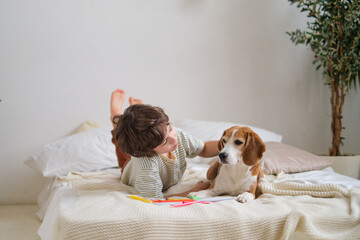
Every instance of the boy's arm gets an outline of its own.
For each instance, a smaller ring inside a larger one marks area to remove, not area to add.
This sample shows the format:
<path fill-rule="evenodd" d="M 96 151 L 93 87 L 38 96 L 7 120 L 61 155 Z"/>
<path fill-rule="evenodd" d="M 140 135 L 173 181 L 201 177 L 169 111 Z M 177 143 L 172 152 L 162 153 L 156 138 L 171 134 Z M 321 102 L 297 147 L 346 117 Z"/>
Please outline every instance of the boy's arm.
<path fill-rule="evenodd" d="M 205 142 L 203 150 L 199 153 L 199 156 L 201 157 L 210 158 L 208 157 L 213 157 L 219 154 L 218 143 L 218 141 L 207 141 L 209 142 Z"/>

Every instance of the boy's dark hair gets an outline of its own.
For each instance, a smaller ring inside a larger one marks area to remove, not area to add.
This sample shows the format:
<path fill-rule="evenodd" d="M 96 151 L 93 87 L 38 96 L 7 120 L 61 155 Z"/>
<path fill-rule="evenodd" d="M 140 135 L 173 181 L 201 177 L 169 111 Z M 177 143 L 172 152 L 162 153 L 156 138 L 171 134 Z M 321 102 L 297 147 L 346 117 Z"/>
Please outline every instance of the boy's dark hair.
<path fill-rule="evenodd" d="M 169 119 L 162 108 L 144 104 L 136 104 L 128 107 L 122 115 L 114 116 L 113 121 L 116 125 L 114 132 L 114 136 L 121 151 L 135 157 L 152 157 L 158 154 L 153 149 L 160 145 L 165 140 L 166 128 L 169 124 Z"/>

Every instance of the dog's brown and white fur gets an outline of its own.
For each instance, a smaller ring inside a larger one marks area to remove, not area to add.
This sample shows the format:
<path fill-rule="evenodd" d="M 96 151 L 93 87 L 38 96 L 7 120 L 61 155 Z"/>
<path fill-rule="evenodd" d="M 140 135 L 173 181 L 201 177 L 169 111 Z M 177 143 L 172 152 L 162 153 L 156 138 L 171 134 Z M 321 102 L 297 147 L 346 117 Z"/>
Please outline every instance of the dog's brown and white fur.
<path fill-rule="evenodd" d="M 209 169 L 207 173 L 207 178 L 212 181 L 209 189 L 190 193 L 190 195 L 203 198 L 216 196 L 226 194 L 234 196 L 237 196 L 236 200 L 242 203 L 255 199 L 255 195 L 257 186 L 258 179 L 264 177 L 263 171 L 260 166 L 260 161 L 266 149 L 265 145 L 259 136 L 248 127 L 234 126 L 224 131 L 223 135 L 219 141 L 218 146 L 220 151 L 219 156 L 219 161 L 216 161 Z"/>

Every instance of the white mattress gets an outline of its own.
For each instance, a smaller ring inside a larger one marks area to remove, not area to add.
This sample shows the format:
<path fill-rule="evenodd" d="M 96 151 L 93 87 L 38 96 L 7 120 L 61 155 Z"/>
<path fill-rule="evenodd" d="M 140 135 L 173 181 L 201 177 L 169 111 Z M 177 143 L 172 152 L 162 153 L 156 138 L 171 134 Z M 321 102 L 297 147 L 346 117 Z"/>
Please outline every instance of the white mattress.
<path fill-rule="evenodd" d="M 49 182 L 39 197 L 40 210 L 38 214 L 43 221 L 38 233 L 42 239 L 179 239 L 288 239 L 300 234 L 303 238 L 338 239 L 360 239 L 360 181 L 333 172 L 330 167 L 322 170 L 293 174 L 281 174 L 277 176 L 266 176 L 267 182 L 262 185 L 264 194 L 254 201 L 243 204 L 230 200 L 207 204 L 196 204 L 179 208 L 175 208 L 146 203 L 127 198 L 131 194 L 137 193 L 132 189 L 119 183 L 119 170 L 115 169 L 106 172 L 84 173 L 72 173 L 66 177 L 55 179 Z M 189 166 L 182 183 L 169 190 L 169 192 L 180 192 L 189 188 L 198 181 L 205 178 L 205 174 L 208 166 L 194 164 Z"/>

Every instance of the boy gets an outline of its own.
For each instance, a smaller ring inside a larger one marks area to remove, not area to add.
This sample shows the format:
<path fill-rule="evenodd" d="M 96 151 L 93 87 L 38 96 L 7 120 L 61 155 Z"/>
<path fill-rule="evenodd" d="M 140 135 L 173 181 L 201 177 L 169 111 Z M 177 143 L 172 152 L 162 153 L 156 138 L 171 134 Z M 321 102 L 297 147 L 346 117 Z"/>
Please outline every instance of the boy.
<path fill-rule="evenodd" d="M 130 105 L 121 116 L 122 108 L 125 98 L 125 91 L 121 89 L 117 89 L 112 93 L 110 107 L 111 105 L 111 120 L 114 126 L 112 142 L 115 144 L 119 165 L 122 169 L 121 181 L 125 184 L 136 188 L 142 196 L 152 198 L 163 198 L 163 192 L 180 181 L 186 168 L 186 162 L 185 157 L 194 157 L 198 155 L 202 157 L 212 157 L 218 155 L 217 141 L 203 142 L 180 129 L 174 128 L 169 122 L 169 118 L 161 108 L 143 104 L 140 99 L 129 98 Z M 177 196 L 186 196 L 191 192 L 195 192 L 209 188 L 209 183 L 200 181 L 195 187 L 184 193 L 174 194 Z"/>

